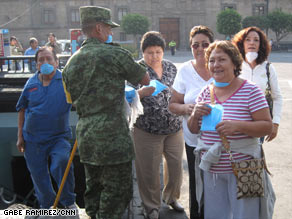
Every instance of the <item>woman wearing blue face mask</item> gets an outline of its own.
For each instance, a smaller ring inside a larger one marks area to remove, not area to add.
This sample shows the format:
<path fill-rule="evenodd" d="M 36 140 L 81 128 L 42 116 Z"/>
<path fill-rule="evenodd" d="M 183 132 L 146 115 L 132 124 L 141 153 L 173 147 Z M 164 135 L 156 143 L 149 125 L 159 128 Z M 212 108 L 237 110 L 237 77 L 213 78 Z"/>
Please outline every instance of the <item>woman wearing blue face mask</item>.
<path fill-rule="evenodd" d="M 237 199 L 237 181 L 232 169 L 228 153 L 222 145 L 221 136 L 225 136 L 230 144 L 230 149 L 234 161 L 248 160 L 261 157 L 260 152 L 260 147 L 258 143 L 258 137 L 271 133 L 272 127 L 272 123 L 267 102 L 263 93 L 257 86 L 239 77 L 242 60 L 240 53 L 236 47 L 229 41 L 216 41 L 210 45 L 206 51 L 206 59 L 207 65 L 215 82 L 202 90 L 198 97 L 193 111 L 188 121 L 188 128 L 193 133 L 200 133 L 198 144 L 195 151 L 200 160 L 195 167 L 196 169 L 196 182 L 198 203 L 202 204 L 202 200 L 204 200 L 204 217 L 210 219 L 225 219 L 242 218 L 265 219 L 271 219 L 273 209 L 272 205 L 265 211 L 264 207 L 259 204 L 270 199 L 272 204 L 275 199 L 271 186 L 267 189 L 263 198 L 258 197 Z M 217 124 L 215 131 L 211 130 L 201 130 L 202 116 L 209 115 L 212 109 L 208 106 L 210 103 L 221 104 L 224 110 L 222 121 Z M 203 170 L 203 183 L 200 183 L 199 177 L 200 169 Z M 210 94 L 212 89 L 213 95 Z"/>
<path fill-rule="evenodd" d="M 271 50 L 270 45 L 264 32 L 256 27 L 249 27 L 242 30 L 235 35 L 232 41 L 237 47 L 244 58 L 242 66 L 242 72 L 241 77 L 248 80 L 255 82 L 261 89 L 265 93 L 267 87 L 268 77 L 268 71 L 271 90 L 273 106 L 272 112 L 273 116 L 273 130 L 266 138 L 267 141 L 271 141 L 277 136 L 279 123 L 280 123 L 283 100 L 277 77 L 276 70 L 272 64 L 269 65 L 267 59 L 269 55 Z"/>
<path fill-rule="evenodd" d="M 41 47 L 36 54 L 37 71 L 27 82 L 18 101 L 16 108 L 19 113 L 18 128 L 18 135 L 17 146 L 19 151 L 23 153 L 33 182 L 40 208 L 49 208 L 53 205 L 56 195 L 52 185 L 50 174 L 59 187 L 70 155 L 71 146 L 68 140 L 71 136 L 71 129 L 69 125 L 69 113 L 72 105 L 67 103 L 62 82 L 62 73 L 57 69 L 58 63 L 56 55 L 49 47 Z M 76 208 L 75 203 L 73 166 L 71 166 L 60 200 L 60 204 L 65 207 Z M 51 161 L 50 166 L 48 162 L 49 157 Z"/>

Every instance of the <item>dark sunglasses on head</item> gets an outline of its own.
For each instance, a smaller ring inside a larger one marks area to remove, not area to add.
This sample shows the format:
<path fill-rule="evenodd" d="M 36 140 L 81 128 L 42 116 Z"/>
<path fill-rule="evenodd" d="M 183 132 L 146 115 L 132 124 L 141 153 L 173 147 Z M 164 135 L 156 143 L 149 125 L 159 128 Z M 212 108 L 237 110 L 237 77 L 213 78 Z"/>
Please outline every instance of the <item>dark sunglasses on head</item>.
<path fill-rule="evenodd" d="M 192 45 L 193 50 L 194 49 L 198 49 L 201 44 L 203 49 L 208 48 L 209 44 L 210 43 L 205 42 L 203 43 L 199 44 L 201 43 L 196 43 Z"/>

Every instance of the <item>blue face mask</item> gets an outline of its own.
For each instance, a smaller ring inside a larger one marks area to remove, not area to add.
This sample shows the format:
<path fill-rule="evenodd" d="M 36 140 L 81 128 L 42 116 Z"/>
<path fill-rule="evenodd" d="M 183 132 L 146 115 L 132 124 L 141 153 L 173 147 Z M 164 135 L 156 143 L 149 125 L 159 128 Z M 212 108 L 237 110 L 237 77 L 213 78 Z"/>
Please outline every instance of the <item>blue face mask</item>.
<path fill-rule="evenodd" d="M 214 80 L 214 85 L 217 87 L 225 87 L 231 84 L 228 82 L 218 82 Z"/>
<path fill-rule="evenodd" d="M 40 71 L 41 73 L 45 75 L 47 75 L 51 74 L 54 70 L 54 66 L 51 65 L 47 63 L 46 63 L 42 65 L 41 64 Z"/>
<path fill-rule="evenodd" d="M 108 35 L 108 39 L 104 42 L 107 43 L 112 43 L 113 39 L 112 41 L 112 35 Z"/>

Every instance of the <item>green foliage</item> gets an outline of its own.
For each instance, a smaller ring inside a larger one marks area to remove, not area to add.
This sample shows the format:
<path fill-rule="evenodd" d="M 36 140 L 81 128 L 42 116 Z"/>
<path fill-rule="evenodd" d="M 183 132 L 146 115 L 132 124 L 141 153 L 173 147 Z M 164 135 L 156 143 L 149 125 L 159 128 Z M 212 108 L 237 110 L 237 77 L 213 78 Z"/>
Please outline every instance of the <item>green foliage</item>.
<path fill-rule="evenodd" d="M 141 35 L 148 31 L 149 25 L 149 23 L 148 18 L 139 14 L 128 14 L 124 16 L 123 15 L 121 26 L 123 30 L 126 34 L 131 34 L 136 35 L 141 34 Z"/>
<path fill-rule="evenodd" d="M 268 28 L 268 21 L 266 16 L 249 16 L 245 18 L 242 21 L 242 27 L 245 28 L 253 26 L 255 26 L 263 30 L 267 28 Z"/>
<path fill-rule="evenodd" d="M 276 37 L 276 41 L 278 42 L 286 36 L 291 32 L 292 32 L 292 14 L 290 14 L 283 12 L 279 9 L 276 9 L 276 10 L 272 12 L 267 15 L 268 25 L 269 28 L 275 33 Z"/>
<path fill-rule="evenodd" d="M 226 9 L 218 14 L 217 17 L 217 24 L 216 22 L 217 27 L 217 31 L 222 34 L 226 35 L 230 37 L 234 34 L 241 30 L 241 16 L 236 10 L 232 9 Z"/>
<path fill-rule="evenodd" d="M 132 44 L 121 44 L 121 48 L 122 47 L 130 52 L 134 58 L 135 59 L 139 58 L 139 52 L 136 47 Z"/>

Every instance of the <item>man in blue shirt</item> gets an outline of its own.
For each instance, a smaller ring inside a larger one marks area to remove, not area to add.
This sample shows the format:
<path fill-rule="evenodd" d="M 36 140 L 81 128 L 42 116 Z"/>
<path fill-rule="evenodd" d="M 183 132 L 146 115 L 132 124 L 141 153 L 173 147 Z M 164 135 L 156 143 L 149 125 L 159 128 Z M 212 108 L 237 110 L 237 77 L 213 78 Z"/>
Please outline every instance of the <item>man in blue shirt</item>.
<path fill-rule="evenodd" d="M 62 82 L 62 73 L 57 69 L 58 63 L 56 55 L 49 47 L 41 47 L 36 54 L 36 67 L 38 71 L 29 79 L 25 85 L 17 104 L 16 108 L 19 113 L 18 118 L 18 135 L 17 146 L 19 151 L 24 153 L 25 160 L 33 182 L 37 198 L 41 208 L 48 208 L 53 205 L 56 195 L 51 182 L 50 173 L 59 187 L 70 155 L 71 146 L 68 140 L 71 136 L 71 130 L 69 124 L 69 113 L 72 105 L 67 103 Z M 73 167 L 71 166 L 60 200 L 60 204 L 65 207 L 72 208 L 76 208 L 74 189 L 74 180 Z M 50 167 L 48 164 L 49 157 L 51 161 Z"/>
<path fill-rule="evenodd" d="M 32 37 L 32 39 L 31 37 L 29 41 L 30 45 L 30 49 L 29 47 L 25 52 L 24 55 L 35 55 L 39 48 L 38 44 L 38 40 L 36 38 Z M 36 62 L 33 60 L 31 60 L 27 61 L 26 59 L 26 63 L 30 64 L 29 65 L 29 70 L 34 73 L 35 71 L 36 73 Z"/>

